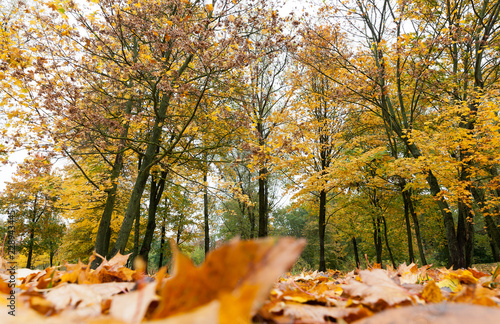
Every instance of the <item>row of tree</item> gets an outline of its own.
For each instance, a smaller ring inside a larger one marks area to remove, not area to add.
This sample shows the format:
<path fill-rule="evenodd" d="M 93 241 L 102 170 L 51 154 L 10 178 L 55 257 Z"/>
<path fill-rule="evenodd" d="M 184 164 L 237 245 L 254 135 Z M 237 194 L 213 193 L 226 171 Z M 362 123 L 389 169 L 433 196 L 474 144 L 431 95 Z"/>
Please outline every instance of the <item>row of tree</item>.
<path fill-rule="evenodd" d="M 166 237 L 174 237 L 178 243 L 204 240 L 204 253 L 220 241 L 237 235 L 249 238 L 283 234 L 309 237 L 310 244 L 303 256 L 304 263 L 322 270 L 349 262 L 359 266 L 363 251 L 378 263 L 408 261 L 426 263 L 428 259 L 457 267 L 469 266 L 475 261 L 500 261 L 498 152 L 500 143 L 498 124 L 500 43 L 499 1 L 381 1 L 357 0 L 323 4 L 314 8 L 314 15 L 281 17 L 276 3 L 253 0 L 203 2 L 182 0 L 103 0 L 86 3 L 63 1 L 23 3 L 2 10 L 0 59 L 5 136 L 12 138 L 4 152 L 21 147 L 51 154 L 36 154 L 22 165 L 2 197 L 3 209 L 14 209 L 19 215 L 20 238 L 26 238 L 29 268 L 35 239 L 62 237 L 61 258 L 86 257 L 94 251 L 109 258 L 119 252 L 165 263 Z M 52 156 L 64 156 L 69 163 L 58 172 L 38 165 L 50 166 Z M 41 220 L 57 225 L 59 235 L 43 235 Z M 45 197 L 41 208 L 39 194 Z"/>

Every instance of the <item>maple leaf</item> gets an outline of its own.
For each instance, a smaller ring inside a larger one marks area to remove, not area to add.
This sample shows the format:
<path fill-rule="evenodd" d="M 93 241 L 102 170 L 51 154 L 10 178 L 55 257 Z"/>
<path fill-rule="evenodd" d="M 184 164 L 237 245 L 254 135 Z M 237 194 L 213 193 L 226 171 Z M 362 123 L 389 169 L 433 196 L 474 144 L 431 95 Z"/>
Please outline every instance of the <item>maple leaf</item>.
<path fill-rule="evenodd" d="M 439 303 L 435 304 L 419 306 L 413 306 L 391 309 L 356 322 L 356 324 L 379 324 L 400 323 L 413 324 L 422 323 L 445 324 L 454 324 L 485 323 L 497 323 L 500 316 L 500 310 L 495 308 L 482 306 L 462 304 Z"/>
<path fill-rule="evenodd" d="M 250 314 L 256 312 L 260 304 L 264 301 L 271 286 L 280 274 L 285 271 L 291 266 L 302 250 L 306 241 L 287 238 L 277 239 L 267 238 L 258 240 L 244 241 L 234 240 L 208 254 L 204 263 L 198 268 L 194 266 L 191 260 L 174 249 L 174 275 L 165 282 L 160 294 L 161 298 L 160 304 L 153 315 L 155 319 L 163 318 L 177 314 L 191 311 L 202 305 L 218 300 L 222 303 L 233 298 L 241 299 L 242 291 L 247 291 L 247 294 L 252 294 L 256 297 L 245 300 L 246 306 L 251 311 L 244 315 L 249 318 Z M 223 307 L 221 311 L 220 320 L 225 318 Z M 233 297 L 227 296 L 232 293 Z"/>
<path fill-rule="evenodd" d="M 414 302 L 414 297 L 410 295 L 408 291 L 398 285 L 390 278 L 385 270 L 377 269 L 360 271 L 359 275 L 362 282 L 355 280 L 350 280 L 348 284 L 342 286 L 344 292 L 354 297 L 361 297 L 363 304 L 372 305 L 382 302 L 391 306 L 394 305 L 407 302 L 412 303 Z"/>

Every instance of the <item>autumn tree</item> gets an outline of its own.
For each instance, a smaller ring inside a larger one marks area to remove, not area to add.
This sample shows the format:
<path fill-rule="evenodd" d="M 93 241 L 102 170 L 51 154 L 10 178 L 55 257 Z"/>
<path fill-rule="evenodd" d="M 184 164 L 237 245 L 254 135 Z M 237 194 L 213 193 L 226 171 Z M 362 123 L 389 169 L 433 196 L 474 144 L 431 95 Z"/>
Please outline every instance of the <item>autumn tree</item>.
<path fill-rule="evenodd" d="M 8 183 L 2 195 L 2 210 L 13 212 L 16 218 L 16 229 L 21 245 L 21 251 L 27 254 L 27 261 L 26 268 L 31 268 L 33 264 L 33 254 L 45 252 L 44 249 L 48 249 L 50 256 L 50 261 L 52 265 L 54 253 L 57 249 L 57 244 L 63 233 L 64 227 L 59 220 L 59 210 L 58 205 L 61 193 L 61 186 L 60 179 L 52 169 L 51 157 L 38 154 L 34 154 L 19 165 L 12 181 Z"/>
<path fill-rule="evenodd" d="M 321 28 L 308 28 L 307 39 L 316 39 L 322 49 L 315 54 L 334 58 L 327 69 L 314 65 L 320 72 L 349 91 L 354 101 L 370 110 L 373 116 L 382 120 L 389 140 L 404 148 L 401 153 L 395 154 L 398 158 L 407 154 L 415 161 L 406 165 L 414 170 L 413 174 L 425 174 L 424 180 L 441 211 L 449 250 L 450 263 L 458 268 L 471 263 L 472 223 L 470 192 L 464 195 L 454 195 L 458 200 L 446 198 L 447 179 L 436 173 L 442 167 L 434 162 L 449 160 L 446 156 L 437 154 L 424 143 L 417 140 L 424 132 L 424 123 L 435 116 L 432 108 L 441 113 L 449 111 L 450 92 L 437 85 L 447 79 L 446 74 L 461 66 L 483 66 L 482 56 L 489 52 L 481 50 L 493 39 L 482 37 L 484 31 L 491 32 L 497 18 L 497 5 L 486 1 L 478 5 L 484 11 L 476 11 L 476 3 L 455 2 L 447 4 L 460 10 L 447 10 L 453 15 L 462 10 L 468 18 L 460 22 L 481 25 L 479 29 L 470 28 L 472 34 L 463 48 L 472 48 L 482 55 L 476 55 L 472 65 L 470 59 L 466 65 L 452 64 L 445 49 L 459 49 L 458 42 L 449 37 L 451 29 L 440 6 L 431 3 L 421 6 L 410 2 L 400 3 L 385 1 L 378 3 L 370 1 L 343 2 L 339 7 L 323 7 L 324 18 L 340 12 L 345 14 L 345 25 L 330 20 L 331 30 L 341 30 L 345 26 L 349 26 L 350 32 L 358 37 L 350 40 L 350 48 L 337 37 L 329 37 L 335 33 L 323 34 Z M 472 114 L 466 113 L 468 122 L 455 125 L 454 130 L 464 129 L 463 125 L 468 124 L 474 114 L 474 108 Z M 451 205 L 460 204 L 456 227 Z M 462 177 L 461 185 L 454 188 L 466 188 L 471 179 Z M 463 55 L 458 62 L 470 56 L 463 50 Z M 452 165 L 467 168 L 462 162 Z M 470 94 L 471 88 L 465 85 L 465 92 Z M 428 157 L 434 163 L 424 163 Z M 489 66 L 495 68 L 494 58 Z M 349 34 L 343 32 L 343 39 Z M 407 24 L 412 19 L 415 24 Z"/>

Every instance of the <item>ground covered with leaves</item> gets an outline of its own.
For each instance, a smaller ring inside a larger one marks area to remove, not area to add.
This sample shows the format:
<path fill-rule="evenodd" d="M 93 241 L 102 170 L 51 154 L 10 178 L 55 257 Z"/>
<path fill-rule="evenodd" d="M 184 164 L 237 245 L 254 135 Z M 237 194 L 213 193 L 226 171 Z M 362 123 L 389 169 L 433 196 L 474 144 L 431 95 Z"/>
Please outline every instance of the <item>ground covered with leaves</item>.
<path fill-rule="evenodd" d="M 270 238 L 250 241 L 234 240 L 210 253 L 203 264 L 197 268 L 190 260 L 175 249 L 172 276 L 168 275 L 166 269 L 162 269 L 153 277 L 146 275 L 141 264 L 137 262 L 135 271 L 124 266 L 129 255 L 118 255 L 108 261 L 104 260 L 97 269 L 91 270 L 89 264 L 68 264 L 39 271 L 19 269 L 17 275 L 15 316 L 9 315 L 9 306 L 12 290 L 8 284 L 10 276 L 6 260 L 0 258 L 0 323 L 131 323 L 148 322 L 160 324 L 181 323 L 322 323 L 467 323 L 477 320 L 487 323 L 498 323 L 500 316 L 500 267 L 487 270 L 468 269 L 452 270 L 402 264 L 396 269 L 381 269 L 376 265 L 346 273 L 332 270 L 325 272 L 304 272 L 298 275 L 284 274 L 300 254 L 305 244 L 303 240 Z"/>

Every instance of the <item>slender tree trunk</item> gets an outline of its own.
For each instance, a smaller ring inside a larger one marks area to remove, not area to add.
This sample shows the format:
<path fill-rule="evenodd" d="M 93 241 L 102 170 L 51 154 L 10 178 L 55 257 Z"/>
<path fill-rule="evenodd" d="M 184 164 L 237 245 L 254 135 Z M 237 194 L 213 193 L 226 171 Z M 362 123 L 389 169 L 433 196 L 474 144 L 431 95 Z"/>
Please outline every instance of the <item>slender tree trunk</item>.
<path fill-rule="evenodd" d="M 253 208 L 254 207 L 248 207 L 248 213 L 250 224 L 250 239 L 256 238 L 255 237 L 255 214 Z"/>
<path fill-rule="evenodd" d="M 116 200 L 117 188 L 118 187 L 117 182 L 123 168 L 123 156 L 124 152 L 122 151 L 126 144 L 124 139 L 128 136 L 129 128 L 129 121 L 124 126 L 124 128 L 120 135 L 122 139 L 118 148 L 118 152 L 116 154 L 110 178 L 112 185 L 107 191 L 107 196 L 105 206 L 100 221 L 96 237 L 95 248 L 96 253 L 102 256 L 106 256 L 108 253 L 111 234 L 111 230 L 110 225 Z M 127 115 L 131 113 L 133 105 L 132 100 L 127 103 L 125 114 Z M 94 270 L 102 262 L 101 258 L 95 258 L 91 266 Z"/>
<path fill-rule="evenodd" d="M 353 246 L 355 258 L 356 267 L 359 268 L 360 268 L 360 262 L 359 258 L 358 249 L 356 238 L 354 235 L 351 240 L 353 244 Z"/>
<path fill-rule="evenodd" d="M 440 187 L 434 175 L 430 169 L 427 175 L 427 181 L 429 185 L 430 189 L 432 195 L 437 198 L 437 203 L 442 215 L 445 229 L 445 233 L 447 240 L 448 250 L 450 259 L 449 262 L 456 269 L 465 267 L 465 257 L 463 251 L 460 249 L 455 230 L 455 226 L 452 213 L 451 212 L 448 203 L 441 197 L 439 197 Z"/>
<path fill-rule="evenodd" d="M 177 228 L 176 241 L 176 245 L 179 246 L 180 244 L 181 235 L 183 230 L 183 226 L 179 220 L 179 222 Z M 184 216 L 182 215 L 178 215 L 182 218 Z"/>
<path fill-rule="evenodd" d="M 203 176 L 203 181 L 205 186 L 204 189 L 204 235 L 205 255 L 209 253 L 210 247 L 210 238 L 209 219 L 209 212 L 208 203 L 209 205 L 208 196 L 208 182 L 207 184 L 208 176 L 208 167 Z"/>
<path fill-rule="evenodd" d="M 259 226 L 259 230 L 258 237 L 266 237 L 268 234 L 268 181 L 267 176 L 268 172 L 266 167 L 259 170 Z"/>
<path fill-rule="evenodd" d="M 111 232 L 110 225 L 115 204 L 116 200 L 117 187 L 117 183 L 116 181 L 120 174 L 122 169 L 123 163 L 123 153 L 118 153 L 115 158 L 113 170 L 110 178 L 112 182 L 112 187 L 108 189 L 106 201 L 104 210 L 100 220 L 96 238 L 95 249 L 98 254 L 102 256 L 106 256 L 108 252 L 109 246 L 109 241 L 111 236 Z M 102 262 L 102 258 L 95 258 L 92 264 L 92 268 L 96 268 Z"/>
<path fill-rule="evenodd" d="M 492 251 L 493 258 L 495 262 L 500 262 L 500 250 L 499 245 L 497 242 L 500 238 L 499 236 L 498 238 L 497 228 L 498 228 L 490 215 L 486 215 L 488 216 L 484 216 L 484 221 L 485 219 L 487 233 L 490 241 L 490 244 Z"/>
<path fill-rule="evenodd" d="M 142 163 L 135 181 L 131 196 L 126 209 L 124 218 L 121 226 L 114 246 L 107 256 L 112 257 L 119 252 L 123 253 L 126 245 L 128 241 L 133 224 L 139 210 L 141 199 L 149 177 L 149 172 L 157 155 L 157 149 L 161 141 L 164 121 L 166 117 L 166 113 L 171 98 L 171 94 L 164 94 L 159 105 L 156 118 L 148 139 L 146 149 L 142 159 Z M 187 58 L 185 63 L 189 63 L 193 56 Z"/>
<path fill-rule="evenodd" d="M 409 212 L 410 207 L 409 206 L 411 198 L 411 193 L 408 191 L 401 191 L 404 205 L 404 211 L 406 227 L 407 235 L 408 248 L 409 258 L 409 263 L 413 263 L 414 261 L 414 254 L 413 247 L 412 234 L 410 220 L 410 215 L 409 217 L 410 211 Z M 404 190 L 404 187 L 401 189 Z"/>
<path fill-rule="evenodd" d="M 409 205 L 410 213 L 412 217 L 415 231 L 415 234 L 419 251 L 419 255 L 422 263 L 422 265 L 427 265 L 427 261 L 426 261 L 422 238 L 420 233 L 419 222 L 418 217 L 414 209 L 414 206 L 413 201 L 411 198 L 411 192 L 410 194 Z"/>
<path fill-rule="evenodd" d="M 488 214 L 488 212 L 498 212 L 498 210 L 485 210 L 485 198 L 484 191 L 480 190 L 475 187 L 471 187 L 471 192 L 474 199 L 479 208 L 482 210 L 487 232 L 490 242 L 490 246 L 492 250 L 492 254 L 495 262 L 500 262 L 500 230 L 491 215 Z M 496 175 L 492 173 L 494 176 Z"/>
<path fill-rule="evenodd" d="M 389 244 L 387 230 L 387 226 L 385 216 L 381 216 L 382 221 L 384 228 L 384 235 L 386 246 L 387 249 L 390 257 L 391 262 L 393 267 L 396 268 L 396 264 L 393 256 L 392 251 Z"/>
<path fill-rule="evenodd" d="M 319 264 L 319 271 L 326 271 L 325 252 L 325 243 L 326 221 L 326 191 L 321 189 L 319 197 L 319 215 L 318 219 L 319 239 L 320 251 L 319 259 L 320 257 Z"/>
<path fill-rule="evenodd" d="M 132 261 L 136 258 L 139 253 L 139 248 L 140 228 L 140 212 L 138 212 L 137 214 L 136 212 L 136 217 L 134 223 L 134 241 L 132 257 L 129 260 L 129 264 L 132 265 Z"/>
<path fill-rule="evenodd" d="M 142 244 L 139 254 L 146 263 L 148 263 L 149 255 L 156 225 L 156 216 L 158 204 L 160 203 L 162 195 L 164 191 L 166 179 L 168 172 L 163 170 L 160 175 L 158 180 L 156 181 L 154 177 L 151 178 L 151 186 L 149 202 L 148 213 L 148 220 L 146 230 Z"/>
<path fill-rule="evenodd" d="M 165 219 L 163 219 L 161 230 L 160 239 L 160 251 L 159 260 L 159 264 L 158 268 L 161 269 L 159 268 L 163 267 L 164 250 L 165 244 L 165 236 L 166 232 L 165 223 Z"/>
<path fill-rule="evenodd" d="M 373 231 L 374 242 L 376 254 L 376 262 L 380 264 L 382 263 L 382 249 L 380 223 L 380 218 L 381 217 L 377 216 L 376 217 L 372 217 L 372 222 L 374 230 Z"/>
<path fill-rule="evenodd" d="M 28 247 L 28 254 L 26 268 L 31 269 L 32 265 L 32 260 L 34 241 L 34 229 L 31 229 L 30 232 L 30 237 Z"/>

